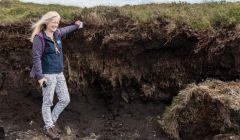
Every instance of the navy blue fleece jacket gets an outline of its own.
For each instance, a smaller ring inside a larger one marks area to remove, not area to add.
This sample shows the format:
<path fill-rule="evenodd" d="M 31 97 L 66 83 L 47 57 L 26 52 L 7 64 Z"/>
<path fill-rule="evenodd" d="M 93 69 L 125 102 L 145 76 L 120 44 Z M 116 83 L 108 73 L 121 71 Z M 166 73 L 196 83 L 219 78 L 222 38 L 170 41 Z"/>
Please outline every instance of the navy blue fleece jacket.
<path fill-rule="evenodd" d="M 54 32 L 55 41 L 57 45 L 58 49 L 60 53 L 56 53 L 54 43 L 45 33 L 44 31 L 39 32 L 41 33 L 36 34 L 33 40 L 32 51 L 33 68 L 32 69 L 31 76 L 36 78 L 38 80 L 43 78 L 45 76 L 42 74 L 50 74 L 63 72 L 64 67 L 63 64 L 63 55 L 61 39 L 62 37 L 67 35 L 69 33 L 77 29 L 79 27 L 76 25 L 71 25 L 62 28 L 56 29 L 58 30 Z"/>

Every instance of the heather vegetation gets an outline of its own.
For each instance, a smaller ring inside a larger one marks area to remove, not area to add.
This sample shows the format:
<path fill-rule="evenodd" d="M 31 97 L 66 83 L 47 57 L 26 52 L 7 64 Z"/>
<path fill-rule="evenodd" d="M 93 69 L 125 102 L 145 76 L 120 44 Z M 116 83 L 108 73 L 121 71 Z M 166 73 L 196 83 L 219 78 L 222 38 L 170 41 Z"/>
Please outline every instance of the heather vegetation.
<path fill-rule="evenodd" d="M 58 11 L 61 15 L 63 20 L 66 21 L 71 20 L 77 16 L 84 15 L 83 19 L 84 18 L 88 18 L 88 14 L 95 12 L 96 14 L 106 12 L 114 17 L 119 16 L 123 16 L 128 17 L 134 21 L 138 23 L 147 22 L 151 22 L 156 18 L 160 17 L 170 22 L 177 23 L 182 23 L 187 25 L 194 29 L 205 29 L 209 28 L 214 29 L 217 27 L 230 27 L 239 26 L 240 22 L 240 3 L 237 2 L 233 3 L 221 1 L 222 2 L 215 2 L 213 1 L 200 4 L 177 3 L 161 4 L 156 4 L 134 5 L 136 6 L 127 5 L 120 7 L 115 7 L 101 6 L 90 8 L 81 8 L 77 7 L 56 5 L 56 4 L 45 5 L 29 3 L 23 3 L 16 0 L 2 0 L 0 6 L 0 22 L 4 24 L 15 23 L 31 20 L 35 18 L 39 18 L 42 14 L 48 11 L 53 10 Z"/>

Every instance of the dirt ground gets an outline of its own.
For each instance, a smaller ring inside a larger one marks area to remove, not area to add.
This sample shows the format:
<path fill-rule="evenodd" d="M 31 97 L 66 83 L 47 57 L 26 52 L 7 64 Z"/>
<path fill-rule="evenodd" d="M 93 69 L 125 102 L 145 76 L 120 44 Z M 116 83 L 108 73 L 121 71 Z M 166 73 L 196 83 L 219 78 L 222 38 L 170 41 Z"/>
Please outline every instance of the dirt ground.
<path fill-rule="evenodd" d="M 105 101 L 93 87 L 87 96 L 84 96 L 76 94 L 71 94 L 71 102 L 65 111 L 61 115 L 58 121 L 58 126 L 62 132 L 62 139 L 68 139 L 73 140 L 77 139 L 88 140 L 102 139 L 106 140 L 108 139 L 114 140 L 137 139 L 156 140 L 160 139 L 167 140 L 167 138 L 158 131 L 159 128 L 156 120 L 160 118 L 159 114 L 162 114 L 165 106 L 163 103 L 154 101 L 151 102 L 139 101 L 129 104 L 122 102 L 120 105 L 118 110 L 114 113 L 109 104 L 107 105 Z M 21 93 L 11 93 L 7 96 L 1 96 L 0 101 L 1 105 L 0 110 L 5 110 L 0 113 L 0 125 L 4 128 L 6 140 L 11 140 L 16 139 L 27 140 L 31 139 L 36 140 L 49 139 L 44 135 L 43 128 L 43 122 L 41 116 L 41 93 L 37 92 L 33 92 L 25 96 L 21 96 Z M 16 95 L 18 96 L 11 96 L 11 94 Z"/>

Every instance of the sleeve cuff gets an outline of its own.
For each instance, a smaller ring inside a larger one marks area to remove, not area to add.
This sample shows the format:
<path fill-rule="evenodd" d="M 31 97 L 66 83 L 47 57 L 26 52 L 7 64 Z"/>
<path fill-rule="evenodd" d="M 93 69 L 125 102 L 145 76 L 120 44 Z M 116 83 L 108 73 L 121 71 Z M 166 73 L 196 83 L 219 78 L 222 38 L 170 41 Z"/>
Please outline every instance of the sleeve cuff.
<path fill-rule="evenodd" d="M 43 77 L 44 79 L 44 75 L 37 75 L 36 78 L 38 80 L 42 79 Z"/>

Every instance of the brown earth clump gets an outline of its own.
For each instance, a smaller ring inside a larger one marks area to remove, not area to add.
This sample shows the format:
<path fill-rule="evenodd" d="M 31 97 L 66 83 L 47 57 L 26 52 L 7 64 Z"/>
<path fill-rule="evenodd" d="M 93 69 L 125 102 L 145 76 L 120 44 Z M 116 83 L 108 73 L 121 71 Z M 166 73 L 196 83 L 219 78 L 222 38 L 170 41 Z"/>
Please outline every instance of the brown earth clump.
<path fill-rule="evenodd" d="M 175 97 L 172 104 L 166 111 L 163 115 L 163 119 L 159 122 L 163 129 L 168 135 L 174 139 L 212 139 L 225 139 L 229 138 L 235 139 L 239 138 L 240 122 L 240 82 L 224 82 L 217 80 L 208 80 L 197 85 L 193 84 L 189 85 L 186 89 L 180 91 L 179 95 Z"/>

